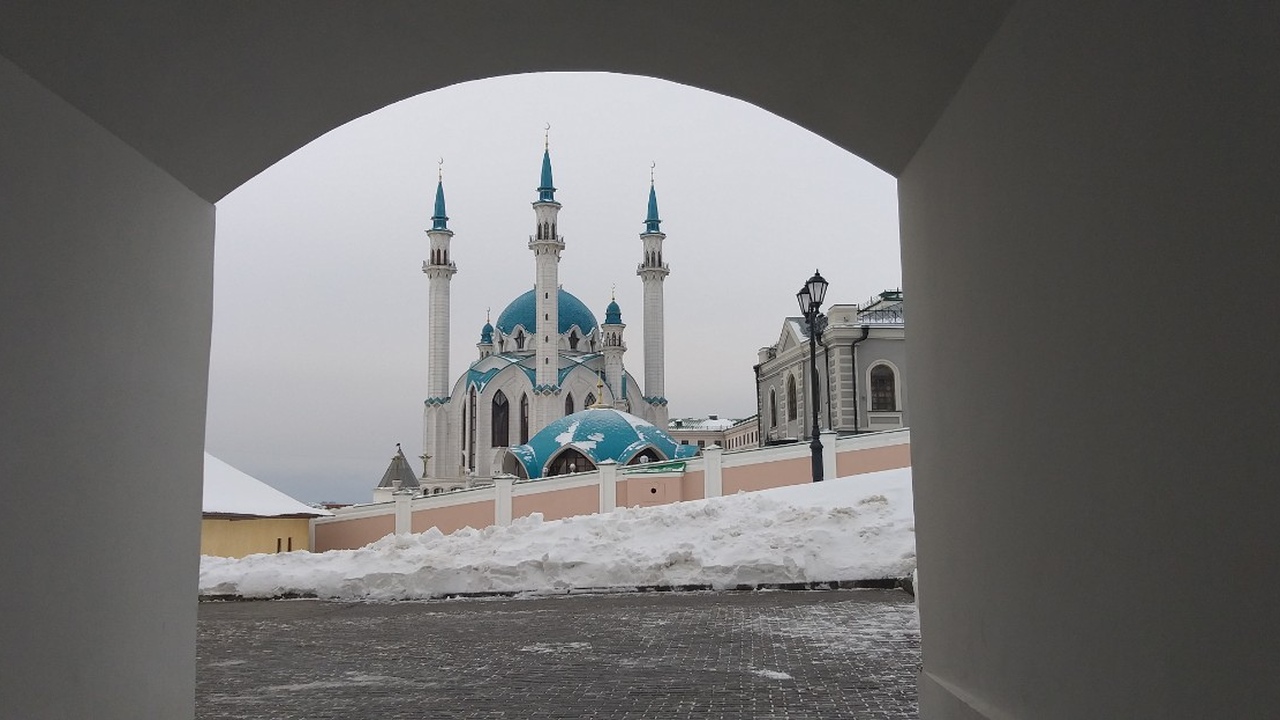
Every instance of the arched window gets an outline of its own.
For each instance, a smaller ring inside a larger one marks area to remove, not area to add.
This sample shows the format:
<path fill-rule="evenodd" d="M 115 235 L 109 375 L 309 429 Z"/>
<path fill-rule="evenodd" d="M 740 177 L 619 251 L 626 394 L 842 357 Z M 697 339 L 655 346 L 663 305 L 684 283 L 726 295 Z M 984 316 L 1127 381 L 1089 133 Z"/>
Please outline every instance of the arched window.
<path fill-rule="evenodd" d="M 797 407 L 798 402 L 795 378 L 794 376 L 788 376 L 786 391 L 787 415 L 787 420 L 792 421 L 796 420 L 798 416 Z"/>
<path fill-rule="evenodd" d="M 520 405 L 520 443 L 524 444 L 528 443 L 529 437 L 529 402 L 527 394 L 522 394 Z"/>
<path fill-rule="evenodd" d="M 432 494 L 440 494 L 443 492 L 443 488 L 439 487 L 437 487 L 433 489 Z"/>
<path fill-rule="evenodd" d="M 574 400 L 572 394 L 568 393 L 566 395 L 564 408 L 566 416 L 570 415 L 574 413 Z"/>
<path fill-rule="evenodd" d="M 657 461 L 665 460 L 664 455 L 651 446 L 631 457 L 632 458 L 625 464 L 629 466 L 645 464 Z"/>
<path fill-rule="evenodd" d="M 777 410 L 776 391 L 772 389 L 770 390 L 769 399 L 770 427 L 773 428 L 777 426 Z"/>
<path fill-rule="evenodd" d="M 894 371 L 889 365 L 879 364 L 872 368 L 870 374 L 871 396 L 871 411 L 897 411 L 896 390 L 896 379 Z"/>
<path fill-rule="evenodd" d="M 553 476 L 594 470 L 595 466 L 590 459 L 574 448 L 568 448 L 563 451 L 553 460 L 545 476 Z"/>
<path fill-rule="evenodd" d="M 467 444 L 468 452 L 467 469 L 475 469 L 476 445 L 476 439 L 478 420 L 476 413 L 477 407 L 477 396 L 475 386 L 471 386 L 469 396 L 468 409 L 471 420 Z"/>
<path fill-rule="evenodd" d="M 525 337 L 523 331 L 518 331 L 515 337 L 516 349 L 519 350 L 524 350 Z"/>
<path fill-rule="evenodd" d="M 594 406 L 596 404 L 597 400 L 594 393 L 589 393 L 584 401 L 584 409 Z"/>
<path fill-rule="evenodd" d="M 578 349 L 579 341 L 579 337 L 575 331 L 571 331 L 569 338 L 569 343 L 570 349 L 575 351 Z"/>
<path fill-rule="evenodd" d="M 491 434 L 493 447 L 505 447 L 509 445 L 509 403 L 504 393 L 500 390 L 495 394 L 492 404 L 492 410 L 491 414 L 492 426 Z"/>

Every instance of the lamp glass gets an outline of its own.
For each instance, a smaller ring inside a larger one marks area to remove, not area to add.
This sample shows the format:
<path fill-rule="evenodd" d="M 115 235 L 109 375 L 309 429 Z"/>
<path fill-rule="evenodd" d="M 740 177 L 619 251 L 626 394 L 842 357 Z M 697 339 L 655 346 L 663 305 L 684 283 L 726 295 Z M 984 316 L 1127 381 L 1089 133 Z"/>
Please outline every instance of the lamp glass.
<path fill-rule="evenodd" d="M 796 295 L 797 301 L 801 311 L 801 313 L 807 315 L 810 311 L 811 296 L 808 284 L 805 284 Z"/>
<path fill-rule="evenodd" d="M 819 272 L 815 271 L 815 275 L 806 283 L 806 288 L 813 302 L 819 306 L 823 303 L 828 285 L 828 282 L 821 276 Z"/>

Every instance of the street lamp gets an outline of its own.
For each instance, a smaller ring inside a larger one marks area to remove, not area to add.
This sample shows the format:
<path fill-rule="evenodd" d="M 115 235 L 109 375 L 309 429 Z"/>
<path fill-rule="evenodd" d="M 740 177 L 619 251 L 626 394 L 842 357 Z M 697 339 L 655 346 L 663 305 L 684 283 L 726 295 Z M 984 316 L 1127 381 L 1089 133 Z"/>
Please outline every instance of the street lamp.
<path fill-rule="evenodd" d="M 817 378 L 816 355 L 816 342 L 818 331 L 819 309 L 824 299 L 828 283 L 816 269 L 814 276 L 807 281 L 796 295 L 798 303 L 809 328 L 811 401 L 812 413 L 812 427 L 810 448 L 812 453 L 812 482 L 823 481 L 822 445 L 819 436 L 819 392 Z"/>

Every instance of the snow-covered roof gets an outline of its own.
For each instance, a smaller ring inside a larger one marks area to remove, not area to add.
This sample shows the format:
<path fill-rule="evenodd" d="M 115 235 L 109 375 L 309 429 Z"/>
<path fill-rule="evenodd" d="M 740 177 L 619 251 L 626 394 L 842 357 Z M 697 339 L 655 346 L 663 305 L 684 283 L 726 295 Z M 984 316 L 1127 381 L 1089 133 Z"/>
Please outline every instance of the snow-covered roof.
<path fill-rule="evenodd" d="M 705 418 L 674 418 L 669 421 L 668 430 L 719 431 L 726 430 L 738 423 L 738 420 L 714 416 Z"/>
<path fill-rule="evenodd" d="M 527 444 L 510 448 L 510 453 L 521 463 L 530 479 L 542 478 L 548 465 L 563 448 L 571 447 L 581 452 L 595 464 L 608 459 L 624 465 L 646 449 L 656 450 L 661 457 L 654 459 L 667 460 L 691 457 L 697 453 L 698 447 L 678 444 L 663 430 L 634 415 L 610 408 L 588 408 L 552 422 L 532 437 Z"/>
<path fill-rule="evenodd" d="M 254 478 L 206 452 L 204 456 L 203 514 L 267 517 L 298 516 L 323 516 L 332 515 L 329 511 L 311 507 Z"/>

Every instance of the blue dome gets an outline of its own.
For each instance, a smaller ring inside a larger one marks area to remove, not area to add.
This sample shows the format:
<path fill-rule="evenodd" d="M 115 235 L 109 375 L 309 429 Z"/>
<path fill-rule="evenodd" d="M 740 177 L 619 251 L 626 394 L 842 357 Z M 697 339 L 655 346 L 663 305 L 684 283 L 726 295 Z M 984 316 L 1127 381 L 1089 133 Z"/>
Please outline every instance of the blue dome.
<path fill-rule="evenodd" d="M 492 343 L 493 326 L 488 321 L 482 328 L 480 340 L 481 343 L 489 344 Z"/>
<path fill-rule="evenodd" d="M 510 453 L 522 464 L 529 479 L 541 478 L 551 462 L 563 448 L 570 447 L 582 453 L 596 464 L 608 459 L 624 465 L 646 450 L 652 455 L 655 449 L 661 457 L 652 457 L 654 461 L 684 459 L 697 455 L 698 447 L 694 445 L 680 445 L 665 431 L 638 417 L 610 408 L 590 408 L 554 421 L 533 436 L 527 444 L 510 448 Z"/>
<path fill-rule="evenodd" d="M 615 299 L 615 301 L 610 302 L 606 309 L 605 318 L 605 324 L 622 324 L 620 308 Z"/>
<path fill-rule="evenodd" d="M 496 326 L 505 336 L 511 334 L 517 325 L 522 325 L 528 333 L 538 330 L 535 290 L 529 290 L 512 301 L 499 316 Z M 576 324 L 584 335 L 597 328 L 596 319 L 584 303 L 573 295 L 561 288 L 558 292 L 559 335 L 566 333 Z"/>

